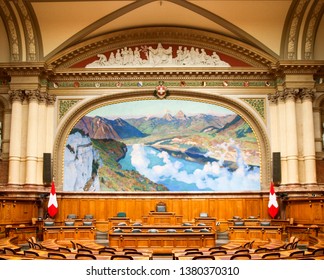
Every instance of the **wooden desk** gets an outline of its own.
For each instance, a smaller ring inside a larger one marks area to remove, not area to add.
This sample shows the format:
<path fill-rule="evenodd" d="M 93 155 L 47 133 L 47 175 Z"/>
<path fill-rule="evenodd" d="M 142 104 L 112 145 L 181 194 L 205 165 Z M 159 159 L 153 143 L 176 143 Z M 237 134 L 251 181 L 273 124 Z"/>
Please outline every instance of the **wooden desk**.
<path fill-rule="evenodd" d="M 110 230 L 113 226 L 117 226 L 120 223 L 126 223 L 128 226 L 130 223 L 130 218 L 126 217 L 112 217 L 108 218 L 108 230 Z"/>
<path fill-rule="evenodd" d="M 20 251 L 21 249 L 21 247 L 17 245 L 18 243 L 18 236 L 14 236 L 12 237 L 1 238 L 0 241 L 0 249 L 6 248 L 10 248 L 16 251 Z"/>
<path fill-rule="evenodd" d="M 117 248 L 123 248 L 127 247 L 143 249 L 147 248 L 151 249 L 155 253 L 171 253 L 174 248 L 189 248 L 211 247 L 215 246 L 215 231 L 207 232 L 199 232 L 199 231 L 188 233 L 190 232 L 183 232 L 169 233 L 165 232 L 151 233 L 143 232 L 145 233 L 132 233 L 126 232 L 116 233 L 110 230 L 109 235 L 109 246 Z"/>
<path fill-rule="evenodd" d="M 174 212 L 150 212 L 148 216 L 142 216 L 143 224 L 156 225 L 169 225 L 172 227 L 171 225 L 181 225 L 182 223 L 182 216 L 177 215 L 176 216 Z"/>
<path fill-rule="evenodd" d="M 38 232 L 38 227 L 35 225 L 26 225 L 26 226 L 6 227 L 5 229 L 5 233 L 6 237 L 12 237 L 17 236 L 18 238 L 17 242 L 18 242 L 19 245 L 21 245 L 25 244 L 27 239 L 32 237 L 36 237 Z"/>
<path fill-rule="evenodd" d="M 280 226 L 229 226 L 229 234 L 230 240 L 247 240 L 258 239 L 262 241 L 265 241 L 272 238 L 273 239 L 281 239 L 282 231 L 282 227 Z"/>
<path fill-rule="evenodd" d="M 318 233 L 320 229 L 317 225 L 305 226 L 287 225 L 285 228 L 289 239 L 291 236 L 295 236 L 298 237 L 300 241 L 305 241 L 309 242 L 310 240 L 309 236 L 318 237 Z"/>
<path fill-rule="evenodd" d="M 94 240 L 95 238 L 95 232 L 96 228 L 93 226 L 49 226 L 43 228 L 43 239 L 44 241 L 48 239 L 65 240 Z"/>
<path fill-rule="evenodd" d="M 195 222 L 195 225 L 197 225 L 202 223 L 206 225 L 207 226 L 212 227 L 213 230 L 216 230 L 216 218 L 212 217 L 196 217 L 194 218 Z"/>

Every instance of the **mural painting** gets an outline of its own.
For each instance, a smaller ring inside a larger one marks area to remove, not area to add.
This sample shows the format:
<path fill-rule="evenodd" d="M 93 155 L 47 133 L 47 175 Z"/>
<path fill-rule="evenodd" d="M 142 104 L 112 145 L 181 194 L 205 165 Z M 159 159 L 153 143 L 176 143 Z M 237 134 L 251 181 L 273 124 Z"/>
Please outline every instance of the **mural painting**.
<path fill-rule="evenodd" d="M 164 99 L 162 100 L 143 100 L 110 104 L 93 110 L 79 120 L 70 132 L 65 145 L 64 158 L 64 191 L 87 191 L 130 192 L 138 191 L 145 192 L 220 192 L 243 191 L 260 191 L 260 156 L 258 144 L 255 134 L 249 125 L 241 116 L 227 108 L 213 104 L 188 100 L 180 100 Z"/>

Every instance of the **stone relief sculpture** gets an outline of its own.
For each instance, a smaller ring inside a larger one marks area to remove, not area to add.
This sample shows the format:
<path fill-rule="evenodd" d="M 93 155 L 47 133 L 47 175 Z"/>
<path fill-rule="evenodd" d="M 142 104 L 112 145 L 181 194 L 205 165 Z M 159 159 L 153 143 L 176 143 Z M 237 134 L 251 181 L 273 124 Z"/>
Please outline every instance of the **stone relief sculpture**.
<path fill-rule="evenodd" d="M 88 68 L 123 67 L 125 66 L 134 67 L 138 67 L 142 66 L 144 67 L 167 66 L 183 66 L 181 67 L 192 66 L 209 67 L 207 66 L 216 67 L 230 67 L 230 64 L 221 60 L 219 56 L 215 51 L 210 55 L 203 49 L 196 48 L 192 47 L 190 48 L 182 46 L 178 46 L 177 50 L 173 50 L 173 47 L 164 48 L 162 43 L 158 43 L 157 47 L 147 46 L 135 47 L 134 49 L 126 47 L 110 53 L 109 58 L 104 54 L 97 54 L 98 59 L 84 66 Z"/>

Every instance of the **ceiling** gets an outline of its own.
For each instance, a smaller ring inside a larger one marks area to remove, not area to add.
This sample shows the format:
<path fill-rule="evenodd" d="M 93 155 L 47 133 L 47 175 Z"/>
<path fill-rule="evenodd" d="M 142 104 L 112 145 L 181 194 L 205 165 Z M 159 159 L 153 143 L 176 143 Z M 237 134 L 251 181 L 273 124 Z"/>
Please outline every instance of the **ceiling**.
<path fill-rule="evenodd" d="M 210 32 L 248 45 L 261 51 L 276 59 L 284 60 L 288 59 L 299 60 L 311 59 L 324 60 L 324 22 L 323 18 L 324 6 L 324 0 L 292 0 L 255 1 L 247 0 L 161 0 L 115 1 L 111 0 L 101 1 L 93 1 L 79 0 L 75 1 L 53 0 L 33 0 L 29 1 L 19 0 L 0 1 L 0 63 L 19 61 L 47 61 L 63 52 L 70 51 L 75 46 L 102 36 L 135 28 L 180 27 Z"/>

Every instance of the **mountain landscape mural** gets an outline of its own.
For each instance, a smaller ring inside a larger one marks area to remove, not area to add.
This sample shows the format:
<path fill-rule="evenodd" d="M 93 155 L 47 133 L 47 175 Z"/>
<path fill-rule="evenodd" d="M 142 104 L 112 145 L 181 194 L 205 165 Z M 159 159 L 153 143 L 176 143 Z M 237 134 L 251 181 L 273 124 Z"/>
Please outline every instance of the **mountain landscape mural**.
<path fill-rule="evenodd" d="M 82 117 L 72 129 L 66 142 L 64 157 L 64 191 L 108 191 L 113 192 L 124 191 L 183 191 L 187 192 L 202 191 L 233 191 L 260 190 L 260 156 L 257 140 L 252 129 L 242 117 L 230 110 L 221 106 L 207 103 L 182 100 L 144 100 L 107 105 L 93 111 Z"/>

